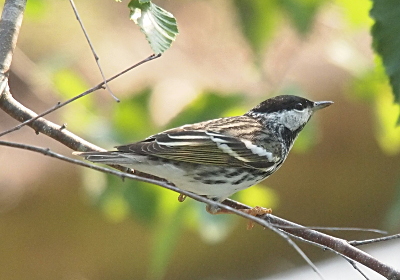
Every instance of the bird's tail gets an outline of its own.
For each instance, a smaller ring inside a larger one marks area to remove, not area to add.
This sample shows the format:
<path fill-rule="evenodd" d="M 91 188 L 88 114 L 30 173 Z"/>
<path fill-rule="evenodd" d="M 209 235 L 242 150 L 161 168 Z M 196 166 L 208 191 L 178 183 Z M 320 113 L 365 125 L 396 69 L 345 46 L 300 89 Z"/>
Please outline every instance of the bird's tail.
<path fill-rule="evenodd" d="M 135 160 L 130 157 L 125 156 L 124 153 L 118 152 L 73 152 L 74 155 L 83 156 L 86 160 L 97 163 L 110 164 L 117 164 L 121 165 L 128 164 L 133 164 L 131 163 Z"/>

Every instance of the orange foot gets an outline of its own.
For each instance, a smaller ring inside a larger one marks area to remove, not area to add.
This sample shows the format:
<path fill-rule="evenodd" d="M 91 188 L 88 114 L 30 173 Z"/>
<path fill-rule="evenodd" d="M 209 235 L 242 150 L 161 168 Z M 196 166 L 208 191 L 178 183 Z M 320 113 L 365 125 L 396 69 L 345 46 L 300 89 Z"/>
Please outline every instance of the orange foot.
<path fill-rule="evenodd" d="M 253 216 L 262 216 L 266 214 L 271 214 L 273 209 L 261 207 L 260 206 L 256 206 L 256 207 L 248 209 L 236 209 L 242 212 L 246 213 Z M 206 210 L 211 214 L 222 214 L 233 213 L 230 211 L 225 209 L 219 208 L 214 209 L 209 205 L 207 205 Z"/>
<path fill-rule="evenodd" d="M 261 207 L 259 206 L 255 206 L 255 207 L 248 209 L 241 209 L 239 210 L 250 215 L 255 216 L 261 216 L 266 214 L 270 214 L 272 213 L 272 209 L 268 208 Z"/>
<path fill-rule="evenodd" d="M 258 216 L 262 216 L 266 214 L 270 214 L 272 213 L 272 209 L 268 208 L 260 207 L 261 206 L 257 206 L 250 209 L 240 209 L 240 211 L 256 217 Z M 251 230 L 254 226 L 254 221 L 248 221 L 247 228 L 247 230 Z"/>
<path fill-rule="evenodd" d="M 183 202 L 185 200 L 187 196 L 183 194 L 179 194 L 178 200 L 179 202 Z"/>

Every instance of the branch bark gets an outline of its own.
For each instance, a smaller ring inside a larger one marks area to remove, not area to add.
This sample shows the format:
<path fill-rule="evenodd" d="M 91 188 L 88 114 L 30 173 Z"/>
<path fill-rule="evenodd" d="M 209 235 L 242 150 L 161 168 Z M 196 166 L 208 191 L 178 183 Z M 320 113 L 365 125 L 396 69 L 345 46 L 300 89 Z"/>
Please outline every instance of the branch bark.
<path fill-rule="evenodd" d="M 13 55 L 16 45 L 19 33 L 23 18 L 23 14 L 26 6 L 26 0 L 6 0 L 4 6 L 1 18 L 0 31 L 0 75 L 7 74 L 9 71 Z"/>
<path fill-rule="evenodd" d="M 143 174 L 139 173 L 134 175 L 110 170 L 105 171 L 104 169 L 87 163 L 76 163 L 71 159 L 66 161 L 68 161 L 122 177 L 149 182 L 186 195 L 204 203 L 213 204 L 253 221 L 263 226 L 279 232 L 289 234 L 301 240 L 305 240 L 323 248 L 329 248 L 333 251 L 347 258 L 358 262 L 370 268 L 388 279 L 396 279 L 400 280 L 400 272 L 391 267 L 380 262 L 371 256 L 349 244 L 346 240 L 336 238 L 285 220 L 270 214 L 260 217 L 254 217 L 237 210 L 239 208 L 250 208 L 250 207 L 231 200 L 227 200 L 222 204 L 211 201 L 205 198 L 179 189 L 163 180 L 147 174 Z M 22 21 L 24 11 L 26 4 L 26 0 L 6 0 L 0 22 L 0 108 L 12 117 L 20 122 L 24 122 L 36 117 L 37 114 L 24 106 L 12 97 L 8 84 L 8 74 Z M 92 144 L 68 131 L 62 126 L 53 123 L 43 118 L 39 118 L 27 123 L 37 133 L 42 133 L 52 138 L 62 144 L 76 151 L 104 151 L 104 149 Z M 33 148 L 29 148 L 30 150 L 42 153 L 46 155 L 55 157 L 61 160 L 66 160 L 66 157 L 60 155 L 58 156 L 46 149 Z M 1 140 L 0 145 L 12 146 L 21 148 L 20 144 L 10 144 Z M 119 170 L 126 171 L 125 167 L 117 166 L 113 166 Z"/>

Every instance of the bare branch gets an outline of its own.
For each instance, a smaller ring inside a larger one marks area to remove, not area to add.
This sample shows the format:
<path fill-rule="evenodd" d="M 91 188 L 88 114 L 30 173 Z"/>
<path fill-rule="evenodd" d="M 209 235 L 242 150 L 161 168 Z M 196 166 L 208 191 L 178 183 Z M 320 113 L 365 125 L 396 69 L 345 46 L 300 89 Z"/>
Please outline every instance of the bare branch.
<path fill-rule="evenodd" d="M 93 54 L 98 67 L 100 72 L 103 79 L 104 84 L 107 89 L 112 97 L 118 102 L 120 102 L 120 101 L 114 94 L 109 87 L 102 69 L 99 62 L 99 58 L 95 51 L 93 46 L 87 33 L 82 21 L 76 8 L 75 4 L 73 0 L 70 0 L 70 3 L 77 19 L 84 33 L 86 39 L 90 47 Z"/>
<path fill-rule="evenodd" d="M 4 75 L 9 72 L 13 54 L 16 44 L 22 22 L 24 12 L 26 4 L 26 0 L 6 0 L 4 6 L 0 22 L 0 75 Z"/>
<path fill-rule="evenodd" d="M 400 272 L 388 265 L 384 264 L 370 255 L 349 244 L 346 240 L 334 237 L 296 224 L 282 219 L 272 215 L 268 215 L 262 218 L 278 228 L 282 225 L 286 227 L 281 229 L 287 233 L 297 237 L 298 238 L 315 244 L 323 248 L 328 248 L 337 253 L 350 259 L 362 264 L 389 279 L 400 279 Z"/>
<path fill-rule="evenodd" d="M 271 214 L 267 214 L 261 217 L 255 217 L 236 209 L 248 209 L 252 207 L 234 201 L 230 199 L 220 203 L 210 200 L 205 197 L 197 195 L 187 191 L 182 190 L 167 182 L 117 171 L 66 157 L 50 151 L 49 149 L 40 148 L 22 144 L 0 141 L 1 145 L 30 150 L 65 161 L 76 164 L 103 172 L 121 177 L 122 179 L 127 178 L 149 183 L 157 185 L 192 198 L 198 201 L 222 208 L 259 224 L 272 230 L 277 233 L 296 249 L 303 258 L 315 269 L 309 260 L 301 250 L 286 234 L 288 234 L 300 240 L 314 244 L 325 249 L 329 248 L 333 251 L 343 256 L 347 259 L 355 261 L 364 265 L 382 275 L 388 279 L 400 279 L 400 272 L 391 267 L 380 262 L 368 254 L 358 249 L 351 245 L 345 240 L 330 236 L 275 216 Z"/>
<path fill-rule="evenodd" d="M 160 57 L 162 55 L 155 55 L 153 54 L 139 62 L 117 74 L 108 79 L 104 82 L 102 82 L 88 90 L 64 102 L 56 104 L 56 105 L 42 113 L 28 119 L 20 120 L 22 123 L 10 129 L 0 133 L 0 137 L 12 132 L 18 130 L 24 126 L 28 125 L 39 118 L 44 116 L 70 103 L 95 91 L 101 89 L 104 85 L 105 82 L 109 82 L 115 79 L 125 73 L 145 63 Z M 8 80 L 0 80 L 0 83 L 8 83 Z M 5 86 L 0 84 L 0 90 Z M 1 95 L 2 91 L 0 91 Z"/>
<path fill-rule="evenodd" d="M 366 274 L 362 271 L 360 269 L 357 265 L 357 263 L 352 260 L 348 258 L 345 258 L 355 270 L 359 272 L 366 280 L 370 280 L 369 279 Z"/>
<path fill-rule="evenodd" d="M 365 240 L 359 241 L 349 241 L 349 245 L 350 244 L 353 246 L 359 246 L 374 243 L 385 241 L 393 240 L 394 239 L 398 239 L 400 238 L 400 234 L 396 234 L 394 235 L 378 238 Z"/>

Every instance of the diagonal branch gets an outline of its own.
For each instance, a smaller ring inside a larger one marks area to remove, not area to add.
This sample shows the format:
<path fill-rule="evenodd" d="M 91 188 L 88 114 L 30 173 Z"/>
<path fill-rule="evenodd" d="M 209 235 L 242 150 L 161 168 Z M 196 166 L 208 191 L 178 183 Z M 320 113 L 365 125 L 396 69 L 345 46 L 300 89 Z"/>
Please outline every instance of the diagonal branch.
<path fill-rule="evenodd" d="M 29 150 L 75 164 L 120 177 L 123 179 L 127 178 L 157 185 L 175 192 L 183 194 L 196 200 L 205 203 L 217 206 L 272 230 L 281 236 L 295 248 L 309 264 L 313 266 L 301 250 L 287 235 L 288 234 L 297 239 L 308 242 L 325 249 L 329 249 L 334 252 L 344 257 L 351 262 L 355 261 L 375 271 L 388 279 L 396 280 L 400 279 L 400 272 L 376 259 L 363 251 L 349 244 L 348 241 L 325 234 L 275 216 L 271 214 L 267 214 L 261 217 L 252 216 L 235 208 L 246 209 L 251 207 L 229 199 L 221 203 L 210 200 L 202 196 L 194 194 L 190 192 L 182 190 L 167 182 L 117 171 L 108 168 L 100 167 L 96 165 L 67 157 L 53 152 L 48 149 L 40 148 L 28 145 L 15 143 L 4 141 L 0 141 L 0 145 Z"/>
<path fill-rule="evenodd" d="M 105 80 L 97 85 L 86 91 L 76 96 L 61 103 L 60 102 L 54 106 L 43 112 L 29 119 L 25 119 L 22 123 L 10 129 L 0 133 L 0 137 L 12 132 L 18 130 L 24 126 L 28 125 L 39 118 L 49 114 L 71 103 L 76 100 L 102 88 L 107 83 L 115 79 L 125 73 L 145 63 L 160 57 L 162 55 L 158 54 L 159 55 L 152 55 L 131 66 L 110 78 Z M 5 85 L 0 83 L 0 94 Z M 9 83 L 4 80 L 0 81 L 2 83 L 4 82 Z"/>

